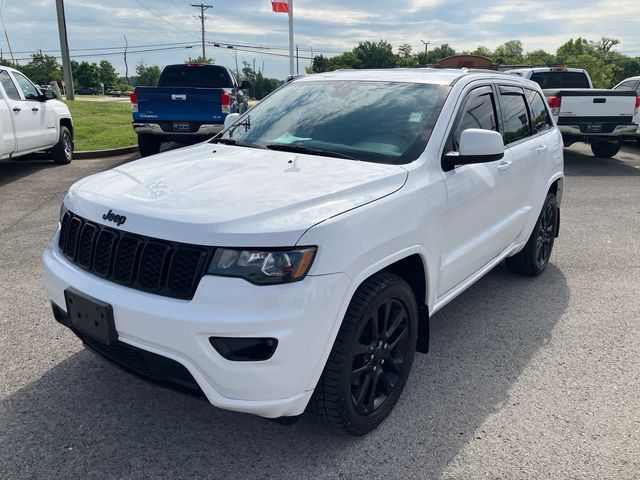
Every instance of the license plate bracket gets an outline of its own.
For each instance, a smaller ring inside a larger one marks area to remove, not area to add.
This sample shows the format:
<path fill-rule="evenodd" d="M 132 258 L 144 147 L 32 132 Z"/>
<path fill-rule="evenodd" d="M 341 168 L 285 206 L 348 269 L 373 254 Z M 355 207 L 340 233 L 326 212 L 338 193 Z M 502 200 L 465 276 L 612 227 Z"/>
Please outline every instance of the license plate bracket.
<path fill-rule="evenodd" d="M 173 130 L 175 131 L 186 132 L 190 131 L 190 126 L 189 122 L 173 122 Z"/>
<path fill-rule="evenodd" d="M 110 345 L 116 342 L 118 336 L 115 326 L 112 306 L 109 304 L 88 296 L 72 288 L 64 290 L 65 299 L 70 323 L 72 327 L 102 343 Z"/>
<path fill-rule="evenodd" d="M 602 132 L 602 125 L 598 124 L 590 124 L 592 125 L 587 125 L 587 132 L 594 133 L 598 133 Z"/>

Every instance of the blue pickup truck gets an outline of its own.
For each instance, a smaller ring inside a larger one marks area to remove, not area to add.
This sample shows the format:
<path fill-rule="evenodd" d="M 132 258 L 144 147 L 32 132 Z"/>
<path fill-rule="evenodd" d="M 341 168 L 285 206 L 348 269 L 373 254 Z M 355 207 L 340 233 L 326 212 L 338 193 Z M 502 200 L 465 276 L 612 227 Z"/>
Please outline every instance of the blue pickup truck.
<path fill-rule="evenodd" d="M 159 152 L 162 142 L 194 143 L 213 136 L 222 130 L 226 116 L 231 113 L 243 113 L 247 107 L 247 99 L 241 90 L 250 88 L 249 82 L 245 81 L 239 84 L 232 70 L 222 66 L 203 64 L 180 64 L 166 66 L 163 70 L 156 87 L 137 87 L 131 95 L 132 125 L 138 137 L 138 143 L 141 156 L 149 156 Z"/>

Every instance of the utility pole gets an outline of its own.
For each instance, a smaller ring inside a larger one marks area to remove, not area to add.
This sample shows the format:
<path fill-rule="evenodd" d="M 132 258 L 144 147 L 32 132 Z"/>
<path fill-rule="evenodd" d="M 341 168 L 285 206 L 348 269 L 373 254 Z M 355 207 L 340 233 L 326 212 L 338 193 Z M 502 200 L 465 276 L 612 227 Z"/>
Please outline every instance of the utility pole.
<path fill-rule="evenodd" d="M 74 89 L 73 80 L 67 36 L 66 23 L 63 0 L 56 0 L 56 4 L 58 25 L 61 48 L 62 62 L 63 66 L 64 88 L 67 100 L 74 100 Z"/>
<path fill-rule="evenodd" d="M 425 46 L 425 64 L 428 65 L 428 45 L 432 42 L 428 41 L 421 40 L 421 41 Z"/>
<path fill-rule="evenodd" d="M 204 62 L 206 61 L 205 40 L 205 17 L 204 13 L 206 9 L 212 8 L 212 5 L 207 5 L 202 3 L 200 4 L 191 4 L 191 6 L 196 8 L 200 8 L 201 14 L 198 16 L 201 20 L 201 24 L 202 46 L 202 61 Z"/>
<path fill-rule="evenodd" d="M 300 46 L 296 45 L 296 74 L 299 74 L 299 47 Z"/>
<path fill-rule="evenodd" d="M 288 0 L 289 29 L 289 46 L 290 68 L 290 75 L 294 75 L 294 51 L 293 53 L 294 45 L 293 20 L 293 0 Z"/>

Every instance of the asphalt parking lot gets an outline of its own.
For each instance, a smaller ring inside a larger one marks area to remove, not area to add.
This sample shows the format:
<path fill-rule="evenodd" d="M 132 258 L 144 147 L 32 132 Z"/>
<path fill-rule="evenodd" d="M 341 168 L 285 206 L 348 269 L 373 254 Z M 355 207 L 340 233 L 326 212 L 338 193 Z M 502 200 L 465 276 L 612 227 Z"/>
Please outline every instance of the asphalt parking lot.
<path fill-rule="evenodd" d="M 39 255 L 54 229 L 64 192 L 76 179 L 125 162 L 128 158 L 76 161 L 62 168 L 38 161 L 0 163 L 0 478 L 7 478 L 381 479 L 430 478 L 461 479 L 638 479 L 640 472 L 640 144 L 627 146 L 615 159 L 595 159 L 585 147 L 575 146 L 565 151 L 567 179 L 561 230 L 548 271 L 536 279 L 515 277 L 500 266 L 432 318 L 431 353 L 417 356 L 407 387 L 391 417 L 377 430 L 365 438 L 339 437 L 305 418 L 288 428 L 260 418 L 217 410 L 206 402 L 153 386 L 118 369 L 83 348 L 79 340 L 53 320 L 40 273 Z"/>

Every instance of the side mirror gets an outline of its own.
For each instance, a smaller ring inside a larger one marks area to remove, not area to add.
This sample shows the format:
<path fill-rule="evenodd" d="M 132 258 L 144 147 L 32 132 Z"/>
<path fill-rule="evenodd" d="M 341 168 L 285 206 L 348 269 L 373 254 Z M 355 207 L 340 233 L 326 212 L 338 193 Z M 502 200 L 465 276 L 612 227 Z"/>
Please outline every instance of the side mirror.
<path fill-rule="evenodd" d="M 479 129 L 467 129 L 462 132 L 459 143 L 459 152 L 447 153 L 443 160 L 443 166 L 445 170 L 452 170 L 456 166 L 461 165 L 487 163 L 499 160 L 504 157 L 504 142 L 501 134 L 494 131 Z"/>
<path fill-rule="evenodd" d="M 241 115 L 237 113 L 231 113 L 226 116 L 224 122 L 224 129 L 226 129 L 232 125 L 239 119 Z"/>
<path fill-rule="evenodd" d="M 57 98 L 57 97 L 56 93 L 52 90 L 44 90 L 43 95 L 45 101 L 48 100 L 52 100 Z"/>
<path fill-rule="evenodd" d="M 240 88 L 241 90 L 250 89 L 251 87 L 251 83 L 247 80 L 243 80 L 241 83 Z"/>

